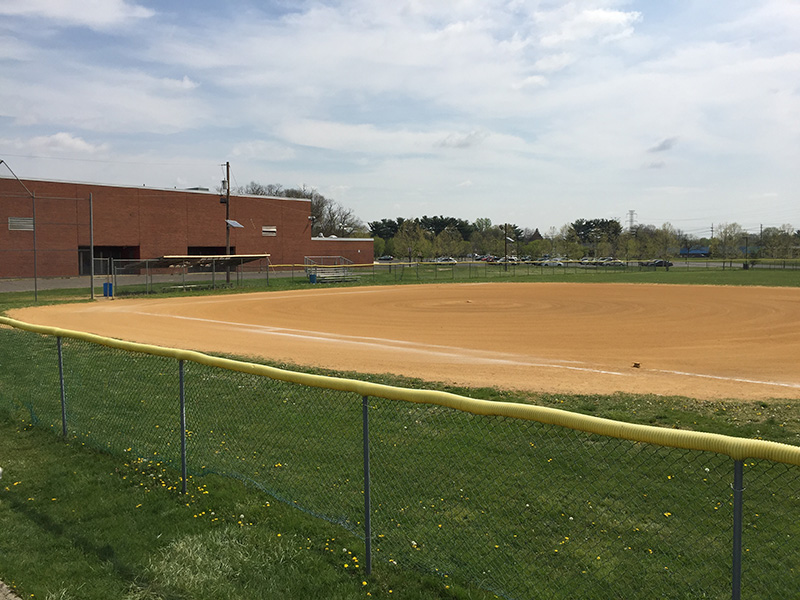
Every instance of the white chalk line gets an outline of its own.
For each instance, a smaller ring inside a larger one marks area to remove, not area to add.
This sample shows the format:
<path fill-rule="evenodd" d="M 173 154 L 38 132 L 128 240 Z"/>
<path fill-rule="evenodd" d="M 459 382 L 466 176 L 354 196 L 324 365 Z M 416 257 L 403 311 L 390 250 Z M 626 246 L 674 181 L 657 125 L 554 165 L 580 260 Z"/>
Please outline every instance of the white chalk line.
<path fill-rule="evenodd" d="M 800 384 L 779 382 L 758 380 L 743 378 L 720 376 L 687 372 L 671 370 L 662 370 L 658 369 L 652 371 L 669 374 L 709 379 L 738 383 L 743 383 L 781 387 L 800 389 Z"/>
<path fill-rule="evenodd" d="M 545 359 L 521 360 L 515 355 L 483 350 L 473 350 L 441 345 L 423 344 L 401 340 L 372 337 L 354 336 L 250 324 L 213 319 L 175 315 L 166 315 L 142 311 L 130 311 L 135 314 L 179 320 L 184 320 L 208 323 L 230 329 L 235 329 L 248 333 L 314 341 L 322 341 L 378 349 L 385 351 L 398 351 L 451 360 L 458 363 L 491 364 L 572 370 L 600 374 L 629 377 L 628 373 L 574 365 L 581 364 L 576 361 L 549 361 Z"/>

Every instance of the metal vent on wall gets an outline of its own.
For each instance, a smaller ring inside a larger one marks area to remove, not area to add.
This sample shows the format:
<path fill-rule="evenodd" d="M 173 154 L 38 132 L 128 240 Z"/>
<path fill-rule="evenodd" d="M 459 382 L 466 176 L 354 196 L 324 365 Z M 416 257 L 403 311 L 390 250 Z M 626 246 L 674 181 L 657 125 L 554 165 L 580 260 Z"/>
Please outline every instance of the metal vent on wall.
<path fill-rule="evenodd" d="M 262 236 L 267 237 L 273 237 L 277 236 L 277 227 L 275 226 L 262 226 Z"/>
<path fill-rule="evenodd" d="M 8 217 L 8 230 L 27 231 L 33 231 L 34 225 L 33 218 L 27 217 Z"/>

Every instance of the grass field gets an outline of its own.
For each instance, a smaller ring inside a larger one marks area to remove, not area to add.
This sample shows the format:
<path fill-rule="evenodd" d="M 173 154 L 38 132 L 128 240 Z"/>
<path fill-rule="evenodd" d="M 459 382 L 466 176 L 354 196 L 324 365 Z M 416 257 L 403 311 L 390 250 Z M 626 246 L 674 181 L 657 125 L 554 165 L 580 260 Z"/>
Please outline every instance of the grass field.
<path fill-rule="evenodd" d="M 189 414 L 196 461 L 188 499 L 178 493 L 174 437 L 176 423 L 164 406 L 174 399 L 174 365 L 160 359 L 129 359 L 101 349 L 66 349 L 71 378 L 80 380 L 82 393 L 71 393 L 71 442 L 64 444 L 31 424 L 60 431 L 57 398 L 50 411 L 31 410 L 30 389 L 58 378 L 51 365 L 42 372 L 39 360 L 19 360 L 24 351 L 35 358 L 52 352 L 52 343 L 28 341 L 1 344 L 0 463 L 6 470 L 0 494 L 0 578 L 37 598 L 341 597 L 482 598 L 492 594 L 455 587 L 464 577 L 483 568 L 514 569 L 505 579 L 521 578 L 526 589 L 551 590 L 547 597 L 701 597 L 727 597 L 728 525 L 719 515 L 730 511 L 728 459 L 638 447 L 540 427 L 533 430 L 500 420 L 479 419 L 425 406 L 399 410 L 389 402 L 371 402 L 371 417 L 377 440 L 373 448 L 378 553 L 374 575 L 363 578 L 363 543 L 357 536 L 361 483 L 358 477 L 359 402 L 333 393 L 318 398 L 300 390 L 191 367 L 186 376 L 194 406 Z M 492 389 L 448 390 L 473 397 L 543 404 L 609 418 L 799 444 L 800 409 L 795 401 L 709 403 L 683 398 L 617 395 L 609 396 L 525 395 Z M 782 578 L 770 576 L 784 555 L 789 564 L 798 534 L 798 481 L 791 471 L 750 464 L 749 490 L 774 482 L 787 494 L 762 494 L 748 508 L 746 577 L 769 597 L 790 597 L 797 588 L 798 572 L 781 567 Z M 757 278 L 761 285 L 798 285 L 785 272 L 771 271 Z M 750 270 L 705 276 L 739 285 Z M 267 430 L 257 415 L 264 397 L 273 398 Z M 383 377 L 380 382 L 412 387 L 431 387 L 424 382 Z M 256 484 L 272 495 L 217 476 L 222 472 Z M 456 547 L 455 557 L 432 563 L 426 556 Z M 290 506 L 296 504 L 328 518 L 320 521 Z M 114 418 L 96 419 L 100 404 L 107 405 Z M 578 498 L 564 491 L 577 482 L 585 482 Z M 218 398 L 235 395 L 240 401 L 220 407 Z M 24 297 L 6 297 L 6 307 L 26 303 Z M 433 573 L 427 577 L 415 576 L 406 566 Z M 685 283 L 695 274 L 668 273 Z M 266 479 L 253 476 L 259 469 L 271 472 Z M 624 464 L 636 465 L 635 481 Z M 566 580 L 571 586 L 559 590 L 554 583 Z M 143 401 L 159 408 L 141 412 Z"/>
<path fill-rule="evenodd" d="M 322 285 L 350 286 L 367 285 L 393 285 L 456 281 L 512 281 L 557 282 L 564 281 L 610 283 L 645 283 L 707 285 L 783 286 L 800 287 L 800 270 L 796 262 L 782 261 L 779 266 L 788 266 L 792 268 L 759 268 L 744 270 L 739 262 L 732 268 L 711 267 L 707 262 L 681 263 L 667 270 L 660 268 L 547 268 L 529 264 L 509 265 L 506 270 L 502 265 L 482 263 L 460 263 L 378 264 L 352 267 L 352 273 L 358 277 L 353 281 Z M 183 278 L 176 274 L 166 281 L 145 284 L 132 277 L 119 276 L 114 293 L 121 296 L 154 293 L 160 297 L 193 295 L 213 293 L 224 294 L 267 289 L 276 290 L 312 287 L 305 274 L 299 267 L 293 271 L 278 271 L 268 278 L 263 273 L 249 273 L 230 286 L 217 281 L 215 290 L 211 290 L 211 274 L 193 275 L 187 288 L 178 290 Z M 89 297 L 89 288 L 82 290 L 39 290 L 40 301 L 47 302 L 54 298 Z M 33 301 L 33 292 L 4 293 L 3 305 L 10 302 L 29 303 Z M 103 277 L 97 277 L 95 294 L 101 298 Z M 41 286 L 46 289 L 46 281 Z"/>

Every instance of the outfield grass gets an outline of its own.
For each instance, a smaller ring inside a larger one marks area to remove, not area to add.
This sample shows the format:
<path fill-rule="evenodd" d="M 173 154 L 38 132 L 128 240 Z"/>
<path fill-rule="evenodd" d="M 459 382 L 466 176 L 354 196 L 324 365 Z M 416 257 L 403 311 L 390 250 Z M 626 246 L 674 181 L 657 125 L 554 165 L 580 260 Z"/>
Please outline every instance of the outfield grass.
<path fill-rule="evenodd" d="M 354 557 L 363 561 L 363 542 L 339 527 L 296 510 L 234 480 L 211 475 L 191 479 L 187 497 L 176 493 L 178 482 L 175 470 L 88 449 L 80 441 L 64 442 L 47 432 L 6 417 L 0 418 L 0 459 L 5 470 L 0 489 L 0 577 L 23 598 L 70 600 L 127 600 L 265 598 L 353 598 L 482 599 L 494 597 L 436 578 L 398 569 L 381 569 L 367 579 L 363 567 L 353 566 Z"/>
<path fill-rule="evenodd" d="M 413 265 L 381 264 L 352 267 L 357 280 L 338 283 L 310 284 L 307 277 L 297 271 L 291 276 L 285 273 L 275 274 L 268 279 L 260 275 L 254 278 L 243 278 L 231 287 L 218 284 L 215 290 L 209 289 L 211 282 L 196 282 L 199 288 L 176 289 L 174 280 L 150 285 L 125 283 L 126 279 L 121 277 L 114 293 L 119 297 L 144 294 L 146 290 L 160 297 L 239 293 L 257 291 L 315 288 L 329 286 L 348 287 L 364 285 L 394 285 L 428 283 L 503 281 L 601 283 L 622 283 L 799 287 L 800 283 L 800 269 L 778 269 L 762 268 L 745 270 L 741 268 L 724 268 L 681 264 L 666 270 L 662 268 L 556 268 L 522 264 L 508 266 L 507 271 L 502 265 L 481 263 L 422 263 Z M 82 290 L 39 290 L 39 303 L 89 299 L 89 288 Z M 33 304 L 33 291 L 0 294 L 0 309 Z M 96 297 L 102 297 L 102 287 L 96 287 Z M 46 281 L 40 285 L 46 287 Z"/>
<path fill-rule="evenodd" d="M 174 362 L 65 344 L 71 442 L 56 442 L 60 427 L 58 402 L 43 403 L 33 389 L 56 381 L 52 341 L 22 333 L 19 339 L 0 344 L 0 463 L 7 471 L 0 488 L 0 578 L 37 598 L 353 597 L 480 598 L 492 595 L 454 587 L 477 569 L 479 585 L 492 587 L 493 572 L 480 579 L 480 565 L 554 597 L 700 597 L 725 597 L 730 504 L 729 459 L 641 447 L 538 426 L 533 429 L 500 419 L 480 419 L 433 407 L 399 407 L 389 401 L 372 401 L 376 567 L 373 577 L 363 577 L 364 543 L 359 539 L 361 492 L 359 453 L 360 399 L 284 385 L 189 364 L 186 370 L 193 475 L 187 499 L 178 493 Z M 543 404 L 609 418 L 799 444 L 800 410 L 796 401 L 726 402 L 618 394 L 611 396 L 546 395 L 445 388 L 470 397 Z M 798 478 L 785 468 L 749 463 L 745 580 L 769 597 L 792 597 L 799 575 L 790 565 L 800 531 Z M 425 382 L 395 377 L 359 376 L 373 381 L 411 387 L 432 387 Z M 432 573 L 430 577 L 415 576 L 406 566 Z M 54 430 L 48 437 L 31 424 Z M 219 477 L 229 474 L 251 484 Z"/>

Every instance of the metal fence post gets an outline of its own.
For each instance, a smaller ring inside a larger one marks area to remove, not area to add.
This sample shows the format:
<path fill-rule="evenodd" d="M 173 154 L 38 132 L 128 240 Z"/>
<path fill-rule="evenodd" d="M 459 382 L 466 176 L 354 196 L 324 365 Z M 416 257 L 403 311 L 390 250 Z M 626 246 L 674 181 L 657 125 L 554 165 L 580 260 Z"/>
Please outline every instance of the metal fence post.
<path fill-rule="evenodd" d="M 743 510 L 743 461 L 737 459 L 735 462 L 733 490 L 734 503 L 733 526 L 733 546 L 732 569 L 732 596 L 733 600 L 740 600 L 741 596 L 741 575 Z"/>
<path fill-rule="evenodd" d="M 187 471 L 186 448 L 186 425 L 185 402 L 184 367 L 184 360 L 178 360 L 179 370 L 179 387 L 180 409 L 181 448 L 182 495 L 187 493 Z"/>
<path fill-rule="evenodd" d="M 66 398 L 65 387 L 65 383 L 63 371 L 63 360 L 62 339 L 59 335 L 57 339 L 58 365 L 59 369 L 60 391 L 61 397 L 62 430 L 62 437 L 66 438 L 67 434 Z"/>
<path fill-rule="evenodd" d="M 370 490 L 369 437 L 368 408 L 368 396 L 362 396 L 363 443 L 364 489 L 365 538 L 366 568 L 366 574 L 370 576 L 372 566 L 371 543 L 371 513 Z"/>

